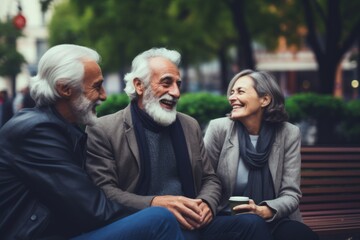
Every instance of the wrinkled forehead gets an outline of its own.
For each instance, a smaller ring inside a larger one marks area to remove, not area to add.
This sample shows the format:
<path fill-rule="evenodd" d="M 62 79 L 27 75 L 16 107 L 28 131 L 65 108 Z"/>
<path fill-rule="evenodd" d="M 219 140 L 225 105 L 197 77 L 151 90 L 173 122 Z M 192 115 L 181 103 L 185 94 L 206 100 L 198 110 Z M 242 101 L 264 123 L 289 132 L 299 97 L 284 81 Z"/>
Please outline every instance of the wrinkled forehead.
<path fill-rule="evenodd" d="M 168 75 L 177 78 L 177 80 L 180 79 L 180 73 L 178 68 L 177 65 L 172 62 L 168 59 L 163 57 L 153 57 L 149 59 L 149 66 L 151 70 L 151 74 L 154 75 L 161 77 L 161 76 L 166 75 Z"/>
<path fill-rule="evenodd" d="M 255 82 L 253 78 L 249 75 L 243 75 L 245 76 L 240 76 L 236 78 L 234 78 L 230 81 L 227 92 L 227 96 L 228 98 L 231 94 L 232 90 L 234 90 L 234 88 L 238 88 L 239 86 L 237 85 L 242 85 L 242 83 L 246 84 L 249 88 L 249 86 L 253 87 L 255 86 Z"/>
<path fill-rule="evenodd" d="M 149 66 L 152 70 L 165 69 L 174 69 L 178 70 L 178 69 L 177 65 L 170 60 L 164 57 L 158 56 L 154 57 L 149 58 Z"/>
<path fill-rule="evenodd" d="M 84 71 L 83 82 L 86 83 L 90 83 L 96 81 L 103 80 L 102 72 L 100 67 L 97 62 L 93 61 L 84 61 Z"/>

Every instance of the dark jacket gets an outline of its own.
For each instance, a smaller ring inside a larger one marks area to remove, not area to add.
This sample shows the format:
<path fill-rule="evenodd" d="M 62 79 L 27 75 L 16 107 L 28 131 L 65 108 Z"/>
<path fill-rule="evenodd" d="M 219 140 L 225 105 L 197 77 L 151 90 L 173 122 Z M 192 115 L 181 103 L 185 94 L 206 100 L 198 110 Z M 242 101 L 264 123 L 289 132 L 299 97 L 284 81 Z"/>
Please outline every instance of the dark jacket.
<path fill-rule="evenodd" d="M 67 237 L 79 235 L 84 232 L 100 227 L 117 218 L 123 217 L 129 214 L 130 210 L 117 203 L 108 200 L 105 195 L 89 178 L 83 168 L 86 155 L 86 134 L 77 127 L 67 122 L 51 107 L 44 108 L 23 109 L 17 114 L 0 129 L 0 236 L 1 240 L 14 239 L 34 239 L 53 235 Z"/>
<path fill-rule="evenodd" d="M 9 98 L 5 100 L 1 107 L 2 114 L 0 114 L 1 117 L 0 122 L 0 127 L 6 123 L 13 115 L 13 101 Z"/>

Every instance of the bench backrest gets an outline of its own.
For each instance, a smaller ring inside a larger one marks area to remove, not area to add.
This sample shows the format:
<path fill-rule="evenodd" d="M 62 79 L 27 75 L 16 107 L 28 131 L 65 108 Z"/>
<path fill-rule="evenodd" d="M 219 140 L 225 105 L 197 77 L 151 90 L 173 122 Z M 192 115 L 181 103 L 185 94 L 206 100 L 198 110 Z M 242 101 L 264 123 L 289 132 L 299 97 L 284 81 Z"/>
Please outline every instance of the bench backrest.
<path fill-rule="evenodd" d="M 302 147 L 301 151 L 302 159 L 301 188 L 303 196 L 300 202 L 300 209 L 303 216 L 320 215 L 325 215 L 353 213 L 360 213 L 360 147 Z"/>

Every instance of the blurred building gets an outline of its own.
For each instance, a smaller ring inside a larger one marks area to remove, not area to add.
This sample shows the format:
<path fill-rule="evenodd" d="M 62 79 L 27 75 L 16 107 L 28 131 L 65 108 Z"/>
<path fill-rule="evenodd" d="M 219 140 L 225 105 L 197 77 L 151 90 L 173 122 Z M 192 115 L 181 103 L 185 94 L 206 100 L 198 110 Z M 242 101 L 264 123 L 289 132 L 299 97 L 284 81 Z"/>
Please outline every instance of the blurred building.
<path fill-rule="evenodd" d="M 315 91 L 316 82 L 318 78 L 317 63 L 313 52 L 305 46 L 301 49 L 295 49 L 286 45 L 286 40 L 280 38 L 278 49 L 272 52 L 270 52 L 259 46 L 254 46 L 254 51 L 256 62 L 256 66 L 258 70 L 268 71 L 275 75 L 278 80 L 280 85 L 286 96 L 301 92 L 308 92 Z M 359 91 L 357 71 L 357 63 L 353 58 L 358 50 L 354 48 L 347 53 L 343 59 L 337 71 L 336 82 L 337 89 L 334 94 L 347 100 L 359 97 Z M 219 79 L 220 77 L 220 65 L 218 61 L 215 61 L 201 65 L 197 68 L 191 68 L 189 71 L 189 91 L 197 91 L 203 89 L 213 92 L 220 92 L 221 87 Z M 229 80 L 236 73 L 240 71 L 235 65 L 229 72 Z M 202 79 L 200 82 L 198 79 Z"/>
<path fill-rule="evenodd" d="M 295 49 L 291 46 L 287 46 L 286 39 L 280 38 L 278 49 L 274 52 L 269 52 L 259 46 L 255 46 L 254 51 L 258 69 L 269 71 L 276 75 L 281 87 L 287 96 L 293 93 L 311 91 L 314 89 L 317 76 L 317 64 L 313 53 L 306 46 L 300 49 Z M 63 0 L 54 0 L 45 14 L 41 10 L 41 0 L 1 0 L 0 19 L 3 21 L 10 19 L 18 13 L 18 3 L 22 8 L 22 13 L 25 17 L 27 22 L 23 32 L 24 37 L 17 39 L 17 49 L 25 58 L 27 62 L 24 66 L 22 71 L 17 77 L 17 91 L 19 91 L 28 85 L 29 76 L 36 74 L 36 69 L 39 59 L 48 47 L 47 41 L 48 35 L 46 26 L 49 22 L 51 18 L 54 5 Z M 188 81 L 188 91 L 200 91 L 204 90 L 214 92 L 221 92 L 220 69 L 219 62 L 215 60 L 211 62 L 193 66 L 187 70 Z M 338 70 L 336 87 L 338 86 L 336 94 L 346 99 L 359 98 L 359 85 L 358 81 L 354 83 L 354 79 L 359 78 L 356 75 L 356 62 L 351 60 L 351 56 L 352 52 L 348 52 L 343 60 Z M 104 73 L 106 78 L 105 87 L 109 94 L 121 92 L 124 87 L 118 73 Z M 11 83 L 9 79 L 0 77 L 0 89 L 6 89 L 11 90 Z M 230 79 L 238 70 L 235 65 L 229 72 Z"/>
<path fill-rule="evenodd" d="M 286 45 L 286 40 L 280 38 L 278 48 L 273 54 L 265 51 L 256 51 L 257 67 L 258 69 L 272 72 L 279 79 L 281 88 L 283 89 L 286 95 L 291 95 L 300 92 L 304 92 L 315 91 L 316 81 L 318 79 L 317 70 L 317 64 L 315 56 L 311 50 L 304 45 L 300 50 Z M 352 99 L 354 91 L 358 91 L 358 89 L 354 89 L 351 83 L 353 80 L 357 78 L 356 73 L 357 66 L 356 61 L 352 60 L 352 56 L 355 55 L 356 50 L 355 48 L 346 53 L 337 70 L 336 79 L 336 88 L 334 94 L 336 96 L 342 97 L 345 99 Z"/>

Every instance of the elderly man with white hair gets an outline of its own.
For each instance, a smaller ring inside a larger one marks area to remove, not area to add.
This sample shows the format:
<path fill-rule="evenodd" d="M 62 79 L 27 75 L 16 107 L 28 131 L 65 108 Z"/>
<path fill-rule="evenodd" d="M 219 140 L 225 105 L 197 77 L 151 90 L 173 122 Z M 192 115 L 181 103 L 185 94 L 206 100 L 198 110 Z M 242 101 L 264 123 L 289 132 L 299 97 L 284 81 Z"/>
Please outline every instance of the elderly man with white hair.
<path fill-rule="evenodd" d="M 177 219 L 183 229 L 186 239 L 231 239 L 269 239 L 270 235 L 264 220 L 253 214 L 230 216 L 216 216 L 216 211 L 221 195 L 221 188 L 220 183 L 206 155 L 200 127 L 196 120 L 191 117 L 176 111 L 177 103 L 180 97 L 181 76 L 178 66 L 180 62 L 180 54 L 176 51 L 163 48 L 153 48 L 142 53 L 135 57 L 132 63 L 132 71 L 125 76 L 126 86 L 125 90 L 132 101 L 126 108 L 115 113 L 99 118 L 95 125 L 87 128 L 89 138 L 86 168 L 95 183 L 100 186 L 110 198 L 126 206 L 141 210 L 153 206 L 160 206 L 169 209 Z"/>
<path fill-rule="evenodd" d="M 134 210 L 107 198 L 103 191 L 92 182 L 83 168 L 86 155 L 86 135 L 78 125 L 92 125 L 96 119 L 95 107 L 107 98 L 102 84 L 104 80 L 98 62 L 100 57 L 96 51 L 82 46 L 65 44 L 50 48 L 43 56 L 39 63 L 38 74 L 32 80 L 30 85 L 31 95 L 36 103 L 36 107 L 21 110 L 0 129 L 0 239 L 5 240 L 20 239 L 24 240 L 39 239 L 100 239 L 164 239 L 183 239 L 179 225 L 171 213 L 165 208 L 154 207 L 132 214 Z"/>

